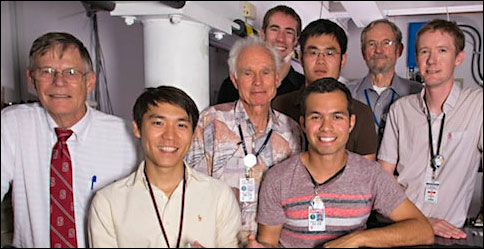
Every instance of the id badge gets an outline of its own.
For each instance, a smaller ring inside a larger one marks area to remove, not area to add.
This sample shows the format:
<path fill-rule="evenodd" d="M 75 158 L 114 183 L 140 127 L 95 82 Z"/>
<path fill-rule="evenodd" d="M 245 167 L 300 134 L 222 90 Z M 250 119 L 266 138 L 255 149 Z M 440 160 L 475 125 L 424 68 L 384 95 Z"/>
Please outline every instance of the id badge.
<path fill-rule="evenodd" d="M 324 231 L 326 230 L 325 223 L 325 211 L 324 206 L 320 209 L 316 209 L 310 206 L 308 208 L 308 230 L 311 231 Z"/>
<path fill-rule="evenodd" d="M 240 202 L 254 202 L 256 201 L 255 190 L 255 179 L 253 178 L 240 178 L 239 185 L 239 198 Z"/>
<path fill-rule="evenodd" d="M 438 181 L 428 181 L 427 183 L 426 181 L 425 194 L 424 199 L 425 197 L 425 203 L 437 203 L 438 198 L 439 186 L 440 185 Z"/>

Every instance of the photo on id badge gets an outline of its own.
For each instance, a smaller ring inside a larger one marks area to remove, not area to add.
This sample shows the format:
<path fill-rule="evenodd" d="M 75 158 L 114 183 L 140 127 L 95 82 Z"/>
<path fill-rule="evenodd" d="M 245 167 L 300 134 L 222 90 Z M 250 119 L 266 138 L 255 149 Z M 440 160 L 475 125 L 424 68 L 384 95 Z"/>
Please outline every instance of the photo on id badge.
<path fill-rule="evenodd" d="M 308 230 L 311 231 L 325 231 L 325 211 L 324 204 L 319 196 L 316 195 L 312 200 L 311 199 L 310 205 L 308 208 Z"/>

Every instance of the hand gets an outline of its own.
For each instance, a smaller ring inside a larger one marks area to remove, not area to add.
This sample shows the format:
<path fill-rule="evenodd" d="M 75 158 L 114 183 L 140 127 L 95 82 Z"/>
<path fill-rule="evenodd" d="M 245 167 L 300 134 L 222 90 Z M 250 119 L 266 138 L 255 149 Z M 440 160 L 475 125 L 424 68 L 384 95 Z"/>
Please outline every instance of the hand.
<path fill-rule="evenodd" d="M 198 241 L 194 241 L 192 245 L 192 248 L 205 248 L 205 247 L 201 245 Z"/>
<path fill-rule="evenodd" d="M 266 248 L 263 244 L 258 242 L 256 239 L 255 235 L 254 234 L 250 234 L 248 238 L 248 243 L 249 241 L 248 247 L 251 248 Z"/>
<path fill-rule="evenodd" d="M 456 227 L 444 220 L 435 218 L 428 218 L 429 221 L 432 226 L 435 235 L 446 238 L 457 239 L 465 239 L 467 236 L 467 234 L 458 228 Z"/>

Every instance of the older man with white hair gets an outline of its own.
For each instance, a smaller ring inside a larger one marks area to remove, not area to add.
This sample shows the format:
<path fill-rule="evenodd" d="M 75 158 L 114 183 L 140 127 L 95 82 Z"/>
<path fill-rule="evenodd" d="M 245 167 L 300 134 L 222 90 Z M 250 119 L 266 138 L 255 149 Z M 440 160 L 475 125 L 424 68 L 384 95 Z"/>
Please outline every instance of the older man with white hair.
<path fill-rule="evenodd" d="M 259 185 L 263 174 L 269 167 L 291 156 L 300 152 L 303 139 L 301 130 L 296 122 L 289 117 L 271 108 L 271 100 L 275 97 L 277 87 L 280 82 L 278 73 L 279 61 L 278 54 L 271 45 L 256 37 L 250 37 L 240 40 L 235 43 L 230 52 L 228 62 L 230 70 L 230 77 L 240 96 L 239 100 L 234 102 L 221 104 L 209 107 L 202 112 L 196 129 L 191 147 L 186 159 L 189 165 L 202 172 L 224 181 L 231 186 L 241 207 L 243 232 L 241 240 L 246 242 L 248 234 L 256 231 L 257 227 L 255 220 Z"/>

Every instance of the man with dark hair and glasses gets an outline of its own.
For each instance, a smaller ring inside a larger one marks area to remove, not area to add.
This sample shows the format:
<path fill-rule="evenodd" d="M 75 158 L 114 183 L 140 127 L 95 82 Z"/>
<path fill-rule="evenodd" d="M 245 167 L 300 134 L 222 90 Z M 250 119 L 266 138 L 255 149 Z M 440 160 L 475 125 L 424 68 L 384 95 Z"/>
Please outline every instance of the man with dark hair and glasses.
<path fill-rule="evenodd" d="M 136 165 L 138 154 L 135 141 L 125 121 L 118 117 L 106 114 L 91 108 L 86 103 L 86 97 L 95 88 L 96 78 L 88 51 L 80 40 L 69 33 L 45 33 L 35 40 L 30 51 L 30 62 L 27 72 L 27 79 L 36 90 L 40 103 L 17 105 L 3 109 L 1 115 L 1 192 L 2 200 L 11 187 L 14 206 L 14 226 L 13 247 L 87 247 L 85 231 L 88 209 L 92 196 L 96 190 L 130 173 Z"/>
<path fill-rule="evenodd" d="M 300 90 L 278 96 L 272 101 L 272 107 L 298 121 L 300 114 L 300 108 L 298 100 L 302 97 L 302 93 L 306 87 L 316 80 L 325 77 L 339 78 L 341 69 L 344 65 L 346 61 L 347 37 L 344 30 L 335 23 L 326 19 L 320 19 L 312 22 L 305 27 L 301 34 L 299 41 L 302 53 L 301 58 L 301 65 L 303 66 L 305 77 L 305 85 Z M 372 122 L 371 111 L 365 104 L 353 99 L 354 111 L 357 120 L 355 127 L 351 133 L 347 145 L 347 149 L 364 156 L 371 160 L 375 160 L 377 149 L 377 137 Z"/>
<path fill-rule="evenodd" d="M 394 23 L 384 19 L 379 19 L 372 22 L 365 27 L 361 34 L 361 49 L 363 57 L 368 67 L 369 71 L 368 75 L 361 79 L 351 82 L 347 84 L 354 98 L 362 102 L 370 107 L 373 113 L 373 120 L 378 137 L 380 142 L 382 137 L 388 111 L 391 104 L 397 99 L 403 96 L 416 93 L 422 89 L 423 85 L 417 82 L 405 79 L 399 76 L 395 72 L 396 62 L 401 55 L 404 47 L 402 43 L 402 34 L 399 28 Z"/>

